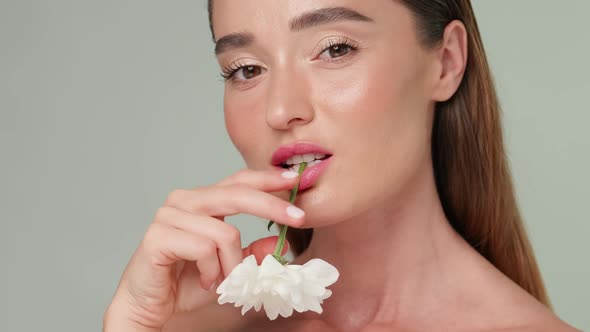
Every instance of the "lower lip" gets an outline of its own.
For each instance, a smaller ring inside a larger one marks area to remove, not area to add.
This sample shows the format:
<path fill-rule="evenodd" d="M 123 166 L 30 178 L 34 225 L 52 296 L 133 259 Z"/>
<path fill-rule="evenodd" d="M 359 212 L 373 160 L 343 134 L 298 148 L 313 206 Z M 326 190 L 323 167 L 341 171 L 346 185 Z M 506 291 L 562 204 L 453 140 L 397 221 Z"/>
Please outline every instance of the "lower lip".
<path fill-rule="evenodd" d="M 328 165 L 333 157 L 332 156 L 311 167 L 305 169 L 302 174 L 300 180 L 299 187 L 298 191 L 302 191 L 307 189 L 311 187 L 317 180 L 323 171 Z"/>

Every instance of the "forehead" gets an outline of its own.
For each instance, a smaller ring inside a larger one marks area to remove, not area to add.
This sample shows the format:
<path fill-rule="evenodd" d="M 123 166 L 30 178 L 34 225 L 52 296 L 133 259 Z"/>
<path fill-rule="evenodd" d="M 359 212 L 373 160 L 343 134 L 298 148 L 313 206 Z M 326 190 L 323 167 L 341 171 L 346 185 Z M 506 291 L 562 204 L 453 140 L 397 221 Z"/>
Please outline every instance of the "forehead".
<path fill-rule="evenodd" d="M 275 33 L 282 33 L 290 30 L 289 23 L 292 19 L 306 13 L 323 8 L 348 8 L 367 16 L 376 22 L 390 22 L 397 19 L 393 17 L 400 14 L 401 7 L 397 1 L 388 0 L 263 0 L 213 0 L 213 8 L 212 19 L 214 35 L 218 38 L 231 33 L 247 31 L 257 35 L 261 34 L 268 35 L 271 31 Z"/>

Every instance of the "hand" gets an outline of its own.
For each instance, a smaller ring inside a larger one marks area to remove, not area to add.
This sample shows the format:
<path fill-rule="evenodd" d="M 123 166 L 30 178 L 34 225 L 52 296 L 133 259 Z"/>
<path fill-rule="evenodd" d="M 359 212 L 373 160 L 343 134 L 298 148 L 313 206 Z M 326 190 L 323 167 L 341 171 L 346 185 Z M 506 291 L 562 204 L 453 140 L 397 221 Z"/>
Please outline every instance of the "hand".
<path fill-rule="evenodd" d="M 304 217 L 302 211 L 270 193 L 293 189 L 299 180 L 298 173 L 293 177 L 282 177 L 282 171 L 263 171 L 243 170 L 214 185 L 188 190 L 175 190 L 168 197 L 163 206 L 159 208 L 141 243 L 125 269 L 112 302 L 105 314 L 105 327 L 123 324 L 140 328 L 159 330 L 176 312 L 194 310 L 210 302 L 216 295 L 212 288 L 222 281 L 244 257 L 254 254 L 259 262 L 268 254 L 273 252 L 277 240 L 276 236 L 258 240 L 242 250 L 239 229 L 224 222 L 225 216 L 246 213 L 293 227 L 302 226 Z"/>

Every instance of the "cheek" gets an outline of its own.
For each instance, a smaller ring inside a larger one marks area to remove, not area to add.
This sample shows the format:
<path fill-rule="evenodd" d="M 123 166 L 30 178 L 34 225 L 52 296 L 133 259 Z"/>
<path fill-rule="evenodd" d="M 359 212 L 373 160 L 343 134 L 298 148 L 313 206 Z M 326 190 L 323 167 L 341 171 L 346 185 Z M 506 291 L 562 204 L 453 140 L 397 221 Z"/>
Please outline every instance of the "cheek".
<path fill-rule="evenodd" d="M 419 64 L 413 59 L 400 54 L 380 62 L 375 60 L 369 71 L 365 105 L 369 105 L 365 112 L 356 118 L 355 122 L 366 128 L 366 146 L 375 146 L 367 155 L 368 167 L 374 167 L 376 172 L 381 173 L 385 177 L 390 176 L 402 178 L 390 179 L 394 183 L 399 182 L 421 163 L 429 153 L 429 138 L 430 129 L 427 124 L 427 110 L 419 72 Z"/>
<path fill-rule="evenodd" d="M 411 68 L 414 64 L 409 63 L 400 56 L 393 55 L 386 57 L 376 53 L 387 52 L 379 49 L 371 54 L 362 55 L 362 59 L 348 67 L 317 74 L 311 81 L 311 90 L 313 103 L 316 110 L 324 110 L 354 127 L 365 126 L 390 126 L 405 120 L 404 118 L 416 113 L 410 113 L 414 99 L 411 89 L 417 86 Z"/>
<path fill-rule="evenodd" d="M 326 123 L 332 123 L 346 146 L 347 159 L 364 160 L 355 167 L 363 167 L 355 171 L 387 172 L 391 173 L 412 162 L 409 158 L 415 155 L 424 154 L 426 141 L 424 137 L 428 129 L 425 125 L 424 117 L 425 111 L 420 80 L 419 65 L 411 51 L 397 52 L 390 49 L 379 49 L 365 54 L 358 54 L 363 58 L 347 67 L 334 71 L 314 82 L 315 107 L 328 117 Z"/>
<path fill-rule="evenodd" d="M 351 203 L 345 208 L 358 211 L 385 197 L 394 196 L 401 192 L 429 155 L 429 142 L 427 138 L 430 130 L 425 120 L 427 112 L 418 63 L 409 57 L 404 60 L 403 55 L 389 57 L 371 57 L 339 72 L 334 72 L 333 76 L 314 83 L 315 108 L 326 111 L 321 113 L 337 132 L 333 137 L 338 137 L 337 142 L 343 163 L 335 170 L 338 178 L 347 178 L 342 189 L 336 183 L 331 194 Z"/>
<path fill-rule="evenodd" d="M 343 73 L 328 73 L 325 75 L 318 75 L 312 80 L 311 89 L 313 95 L 312 99 L 316 110 L 324 110 L 330 113 L 339 113 L 338 116 L 353 116 L 357 113 L 367 109 L 370 99 L 368 95 L 369 86 L 370 82 L 363 71 L 354 68 Z"/>

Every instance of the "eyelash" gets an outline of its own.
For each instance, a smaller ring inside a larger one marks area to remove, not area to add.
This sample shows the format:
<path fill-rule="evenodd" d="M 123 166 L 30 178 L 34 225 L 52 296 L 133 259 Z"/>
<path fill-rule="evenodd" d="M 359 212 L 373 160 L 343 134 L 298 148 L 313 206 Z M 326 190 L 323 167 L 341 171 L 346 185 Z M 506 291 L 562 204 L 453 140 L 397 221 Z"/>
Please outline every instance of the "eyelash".
<path fill-rule="evenodd" d="M 359 47 L 357 43 L 347 38 L 344 38 L 340 40 L 330 40 L 327 46 L 322 49 L 318 56 L 320 56 L 331 48 L 335 46 L 343 46 L 349 48 L 349 53 L 346 54 L 328 61 L 333 62 L 337 61 L 341 58 L 346 56 L 359 50 Z M 256 66 L 242 63 L 239 61 L 231 64 L 222 68 L 221 76 L 223 77 L 225 81 L 232 80 L 237 72 L 247 67 Z"/>
<path fill-rule="evenodd" d="M 232 79 L 236 72 L 246 67 L 249 67 L 250 65 L 245 64 L 238 62 L 234 62 L 229 65 L 222 68 L 222 72 L 221 75 L 226 81 Z"/>
<path fill-rule="evenodd" d="M 335 58 L 334 57 L 332 61 L 337 61 L 341 58 L 347 55 L 351 52 L 353 53 L 357 51 L 358 51 L 359 47 L 357 43 L 347 38 L 344 38 L 340 40 L 330 40 L 327 46 L 323 48 L 323 50 L 318 54 L 321 55 L 335 46 L 344 46 L 348 48 L 350 52 L 342 56 Z"/>

